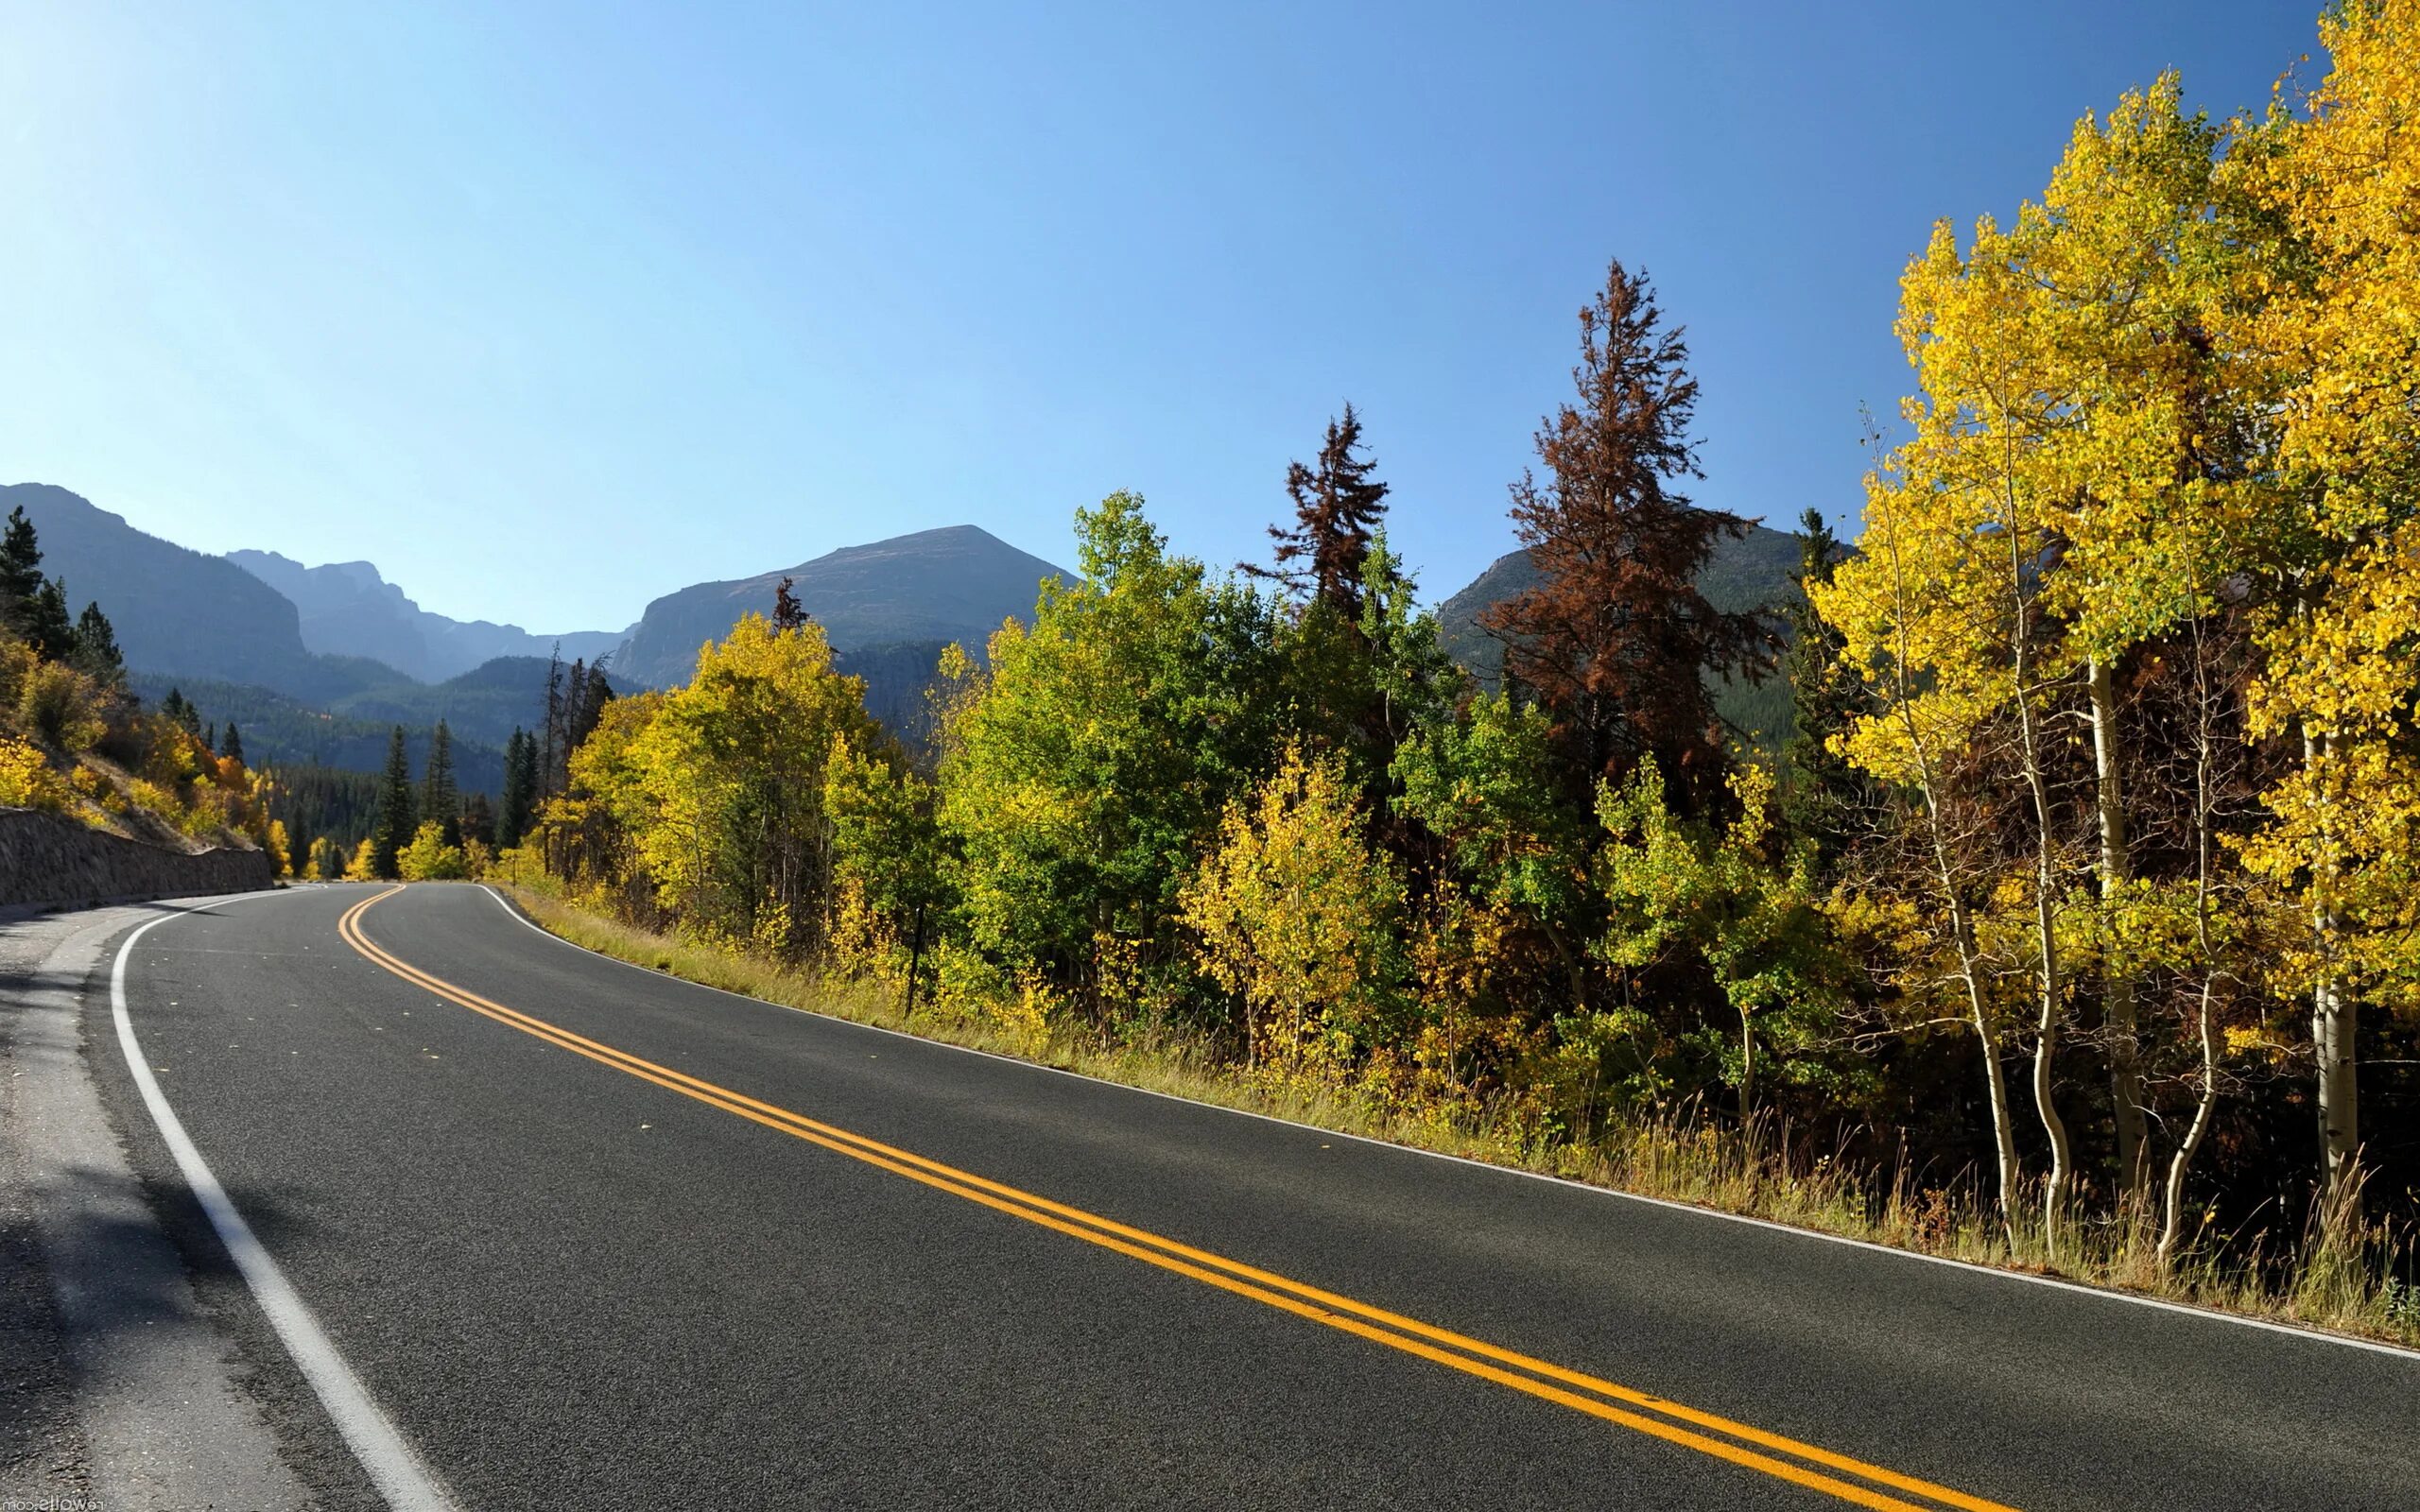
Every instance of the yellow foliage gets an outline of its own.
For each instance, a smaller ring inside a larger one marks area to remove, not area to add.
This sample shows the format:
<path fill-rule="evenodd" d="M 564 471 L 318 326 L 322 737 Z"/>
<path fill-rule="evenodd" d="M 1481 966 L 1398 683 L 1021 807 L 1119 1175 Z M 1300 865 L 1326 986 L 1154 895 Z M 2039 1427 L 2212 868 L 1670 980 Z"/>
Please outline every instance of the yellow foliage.
<path fill-rule="evenodd" d="M 1392 941 L 1405 893 L 1400 879 L 1363 839 L 1360 802 L 1336 758 L 1306 759 L 1298 747 L 1288 747 L 1276 773 L 1248 800 L 1231 804 L 1222 818 L 1219 842 L 1185 887 L 1181 900 L 1183 920 L 1201 936 L 1196 957 L 1204 972 L 1247 1002 L 1247 1040 L 1254 1061 L 1280 1070 L 1311 1070 L 1343 1064 L 1361 1031 L 1397 998 L 1399 969 Z"/>
<path fill-rule="evenodd" d="M 71 789 L 51 767 L 40 748 L 14 735 L 0 735 L 0 806 L 35 809 L 50 813 L 63 812 L 71 799 Z"/>
<path fill-rule="evenodd" d="M 461 848 L 444 843 L 442 824 L 430 819 L 420 825 L 411 842 L 398 852 L 397 863 L 401 878 L 406 881 L 459 880 L 469 876 L 466 859 Z"/>

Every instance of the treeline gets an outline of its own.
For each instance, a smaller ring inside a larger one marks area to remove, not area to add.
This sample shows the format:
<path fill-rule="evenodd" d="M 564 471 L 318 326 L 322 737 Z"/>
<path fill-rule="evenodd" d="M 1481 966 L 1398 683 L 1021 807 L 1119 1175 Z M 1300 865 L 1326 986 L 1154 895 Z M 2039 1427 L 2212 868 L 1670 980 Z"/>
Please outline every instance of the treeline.
<path fill-rule="evenodd" d="M 2334 71 L 2270 115 L 2216 122 L 2183 112 L 2173 77 L 2080 124 L 2041 200 L 1962 239 L 1945 224 L 1906 272 L 1900 325 L 1917 378 L 1904 441 L 1876 456 L 1858 541 L 1843 547 L 1807 511 L 1804 589 L 1786 639 L 1769 615 L 1718 611 L 1696 586 L 1713 545 L 1744 523 L 1695 505 L 1688 351 L 1644 280 L 1616 264 L 1582 318 L 1575 392 L 1545 421 L 1511 515 L 1541 577 L 1488 616 L 1506 651 L 1501 687 L 1478 689 L 1449 661 L 1383 532 L 1387 497 L 1349 407 L 1285 482 L 1294 508 L 1267 564 L 1225 574 L 1170 551 L 1132 493 L 1079 514 L 1080 572 L 972 660 L 945 655 L 930 761 L 913 762 L 869 716 L 818 628 L 786 604 L 704 651 L 688 687 L 605 702 L 571 751 L 522 855 L 623 919 L 833 973 L 887 982 L 919 1011 L 1130 1043 L 1175 1035 L 1260 1079 L 1477 1127 L 1530 1151 L 1678 1118 L 1775 1130 L 1977 1203 L 2005 1248 L 2065 1267 L 2284 1254 L 2420 1324 L 2391 1267 L 2420 1171 L 2411 1110 L 2420 978 L 2420 5 L 2346 4 L 2322 23 Z M 1778 762 L 1758 761 L 1716 716 L 1708 681 L 1788 677 L 1797 726 Z"/>

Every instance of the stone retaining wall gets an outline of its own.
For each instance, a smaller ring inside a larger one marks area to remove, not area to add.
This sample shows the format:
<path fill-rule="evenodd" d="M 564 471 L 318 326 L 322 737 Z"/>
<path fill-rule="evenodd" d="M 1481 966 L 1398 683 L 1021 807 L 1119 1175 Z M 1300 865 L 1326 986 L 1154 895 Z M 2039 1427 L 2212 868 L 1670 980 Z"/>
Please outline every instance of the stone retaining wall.
<path fill-rule="evenodd" d="M 78 906 L 111 902 L 265 889 L 275 882 L 268 854 L 258 850 L 218 849 L 186 854 L 93 830 L 78 822 L 26 809 L 0 809 L 0 906 L 46 903 Z"/>

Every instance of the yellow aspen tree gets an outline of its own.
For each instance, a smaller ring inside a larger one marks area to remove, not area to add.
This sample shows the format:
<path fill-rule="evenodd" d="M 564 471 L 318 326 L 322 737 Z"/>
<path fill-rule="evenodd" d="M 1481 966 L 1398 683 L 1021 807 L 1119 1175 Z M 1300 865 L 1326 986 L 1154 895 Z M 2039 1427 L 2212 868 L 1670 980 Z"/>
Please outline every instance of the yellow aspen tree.
<path fill-rule="evenodd" d="M 2282 588 L 2252 699 L 2253 734 L 2290 740 L 2302 752 L 2299 769 L 2265 795 L 2274 821 L 2244 850 L 2244 863 L 2298 896 L 2309 926 L 2286 968 L 2310 1003 L 2325 1211 L 2342 1217 L 2358 1200 L 2360 1133 L 2355 1041 L 2360 1002 L 2408 1006 L 2420 992 L 2420 4 L 2412 0 L 2347 0 L 2321 21 L 2331 69 L 2294 111 L 2283 98 L 2272 112 L 2266 152 L 2247 156 L 2244 173 L 2254 194 L 2284 220 L 2297 255 L 2282 265 L 2256 328 L 2259 341 L 2290 380 L 2280 410 L 2279 473 L 2298 507 L 2277 521 Z"/>
<path fill-rule="evenodd" d="M 1982 217 L 1964 256 L 1945 221 L 1903 278 L 1900 334 L 1922 389 L 1902 407 L 1912 433 L 1868 495 L 1868 530 L 1878 509 L 1901 537 L 1891 567 L 1842 564 L 1833 602 L 1892 606 L 1908 623 L 1840 624 L 1855 648 L 1908 654 L 1880 710 L 1850 731 L 1850 754 L 1885 780 L 1905 780 L 1914 728 L 1937 745 L 1962 747 L 2004 727 L 2030 831 L 2031 869 L 2024 887 L 2032 944 L 2032 1093 L 2051 1160 L 2044 1189 L 2044 1236 L 2054 1257 L 2074 1178 L 2073 1143 L 2054 1098 L 2056 1055 L 2068 1016 L 2068 856 L 2054 809 L 2048 719 L 2075 681 L 2077 660 L 2045 601 L 2044 586 L 2063 541 L 2065 501 L 2044 455 L 2070 401 L 2057 386 L 2056 327 L 2045 318 L 2026 254 L 2035 234 L 2024 221 L 2010 232 Z M 1868 579 L 1885 572 L 1907 579 L 1887 589 Z"/>
<path fill-rule="evenodd" d="M 1950 526 L 1886 463 L 1868 474 L 1859 555 L 1841 563 L 1828 583 L 1810 579 L 1806 586 L 1819 614 L 1842 636 L 1841 661 L 1858 669 L 1876 693 L 1876 710 L 1836 739 L 1842 754 L 1894 790 L 1912 794 L 1931 904 L 1880 911 L 1941 921 L 1924 943 L 1935 948 L 1945 934 L 1948 960 L 1938 971 L 1920 965 L 1910 980 L 1920 999 L 1934 980 L 1952 980 L 1983 1060 L 1996 1152 L 1996 1193 L 2004 1223 L 2014 1223 L 2021 1176 L 2005 1061 L 2007 1015 L 1976 915 L 1988 894 L 1992 865 L 1963 807 L 1955 765 L 1984 722 L 1989 704 L 1974 692 L 1975 676 L 1942 679 L 1934 670 L 1947 662 L 1970 662 L 1987 619 L 1988 596 L 1973 590 L 1974 532 Z M 1929 954 L 1901 928 L 1892 930 L 1906 955 Z"/>
<path fill-rule="evenodd" d="M 2106 118 L 2081 119 L 2040 202 L 2025 206 L 2006 250 L 2031 284 L 2029 318 L 2041 330 L 2040 368 L 2030 379 L 2046 422 L 2032 468 L 2055 553 L 2042 564 L 2043 608 L 2061 622 L 2068 655 L 2079 662 L 2094 764 L 2091 809 L 2103 938 L 2123 938 L 2136 888 L 2124 775 L 2129 744 L 2116 678 L 2152 641 L 2222 610 L 2216 589 L 2237 571 L 2271 491 L 2259 466 L 2255 369 L 2226 339 L 2231 313 L 2245 306 L 2260 237 L 2239 205 L 2221 198 L 2216 179 L 2227 133 L 2182 109 L 2180 82 L 2171 72 L 2147 91 L 2127 94 Z M 2148 1196 L 2151 1165 L 2135 972 L 2125 951 L 2104 951 L 2100 985 L 2121 1194 L 2133 1204 Z"/>

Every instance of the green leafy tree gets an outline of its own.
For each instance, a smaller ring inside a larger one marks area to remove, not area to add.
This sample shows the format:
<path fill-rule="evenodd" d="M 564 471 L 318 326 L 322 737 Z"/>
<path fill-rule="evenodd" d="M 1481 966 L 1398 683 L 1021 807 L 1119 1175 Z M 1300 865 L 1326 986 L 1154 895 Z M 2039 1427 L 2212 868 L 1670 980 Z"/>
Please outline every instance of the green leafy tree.
<path fill-rule="evenodd" d="M 1594 876 L 1607 902 L 1608 927 L 1595 947 L 1601 958 L 1629 972 L 1678 965 L 1704 970 L 1737 1020 L 1737 1040 L 1723 1058 L 1723 1076 L 1737 1087 L 1743 1117 L 1754 1104 L 1760 1040 L 1789 1051 L 1811 1048 L 1834 1026 L 1846 971 L 1821 908 L 1813 845 L 1803 841 L 1787 855 L 1775 856 L 1772 779 L 1755 766 L 1739 767 L 1731 777 L 1733 818 L 1721 825 L 1682 819 L 1670 811 L 1660 774 L 1647 762 L 1621 786 L 1601 788 L 1597 813 L 1610 838 L 1594 858 Z M 1812 1076 L 1820 1064 L 1784 1059 L 1784 1076 Z"/>
<path fill-rule="evenodd" d="M 992 638 L 989 674 L 970 678 L 943 719 L 940 822 L 953 847 L 966 925 L 976 945 L 1002 966 L 1052 977 L 1097 1011 L 1138 971 L 1170 993 L 1192 976 L 1176 927 L 1177 896 L 1198 844 L 1214 830 L 1227 799 L 1250 782 L 1272 747 L 1271 613 L 1260 596 L 1236 582 L 1210 582 L 1200 561 L 1169 555 L 1135 494 L 1116 493 L 1079 514 L 1080 573 L 1076 582 L 1046 584 L 1029 630 L 1009 624 Z"/>

